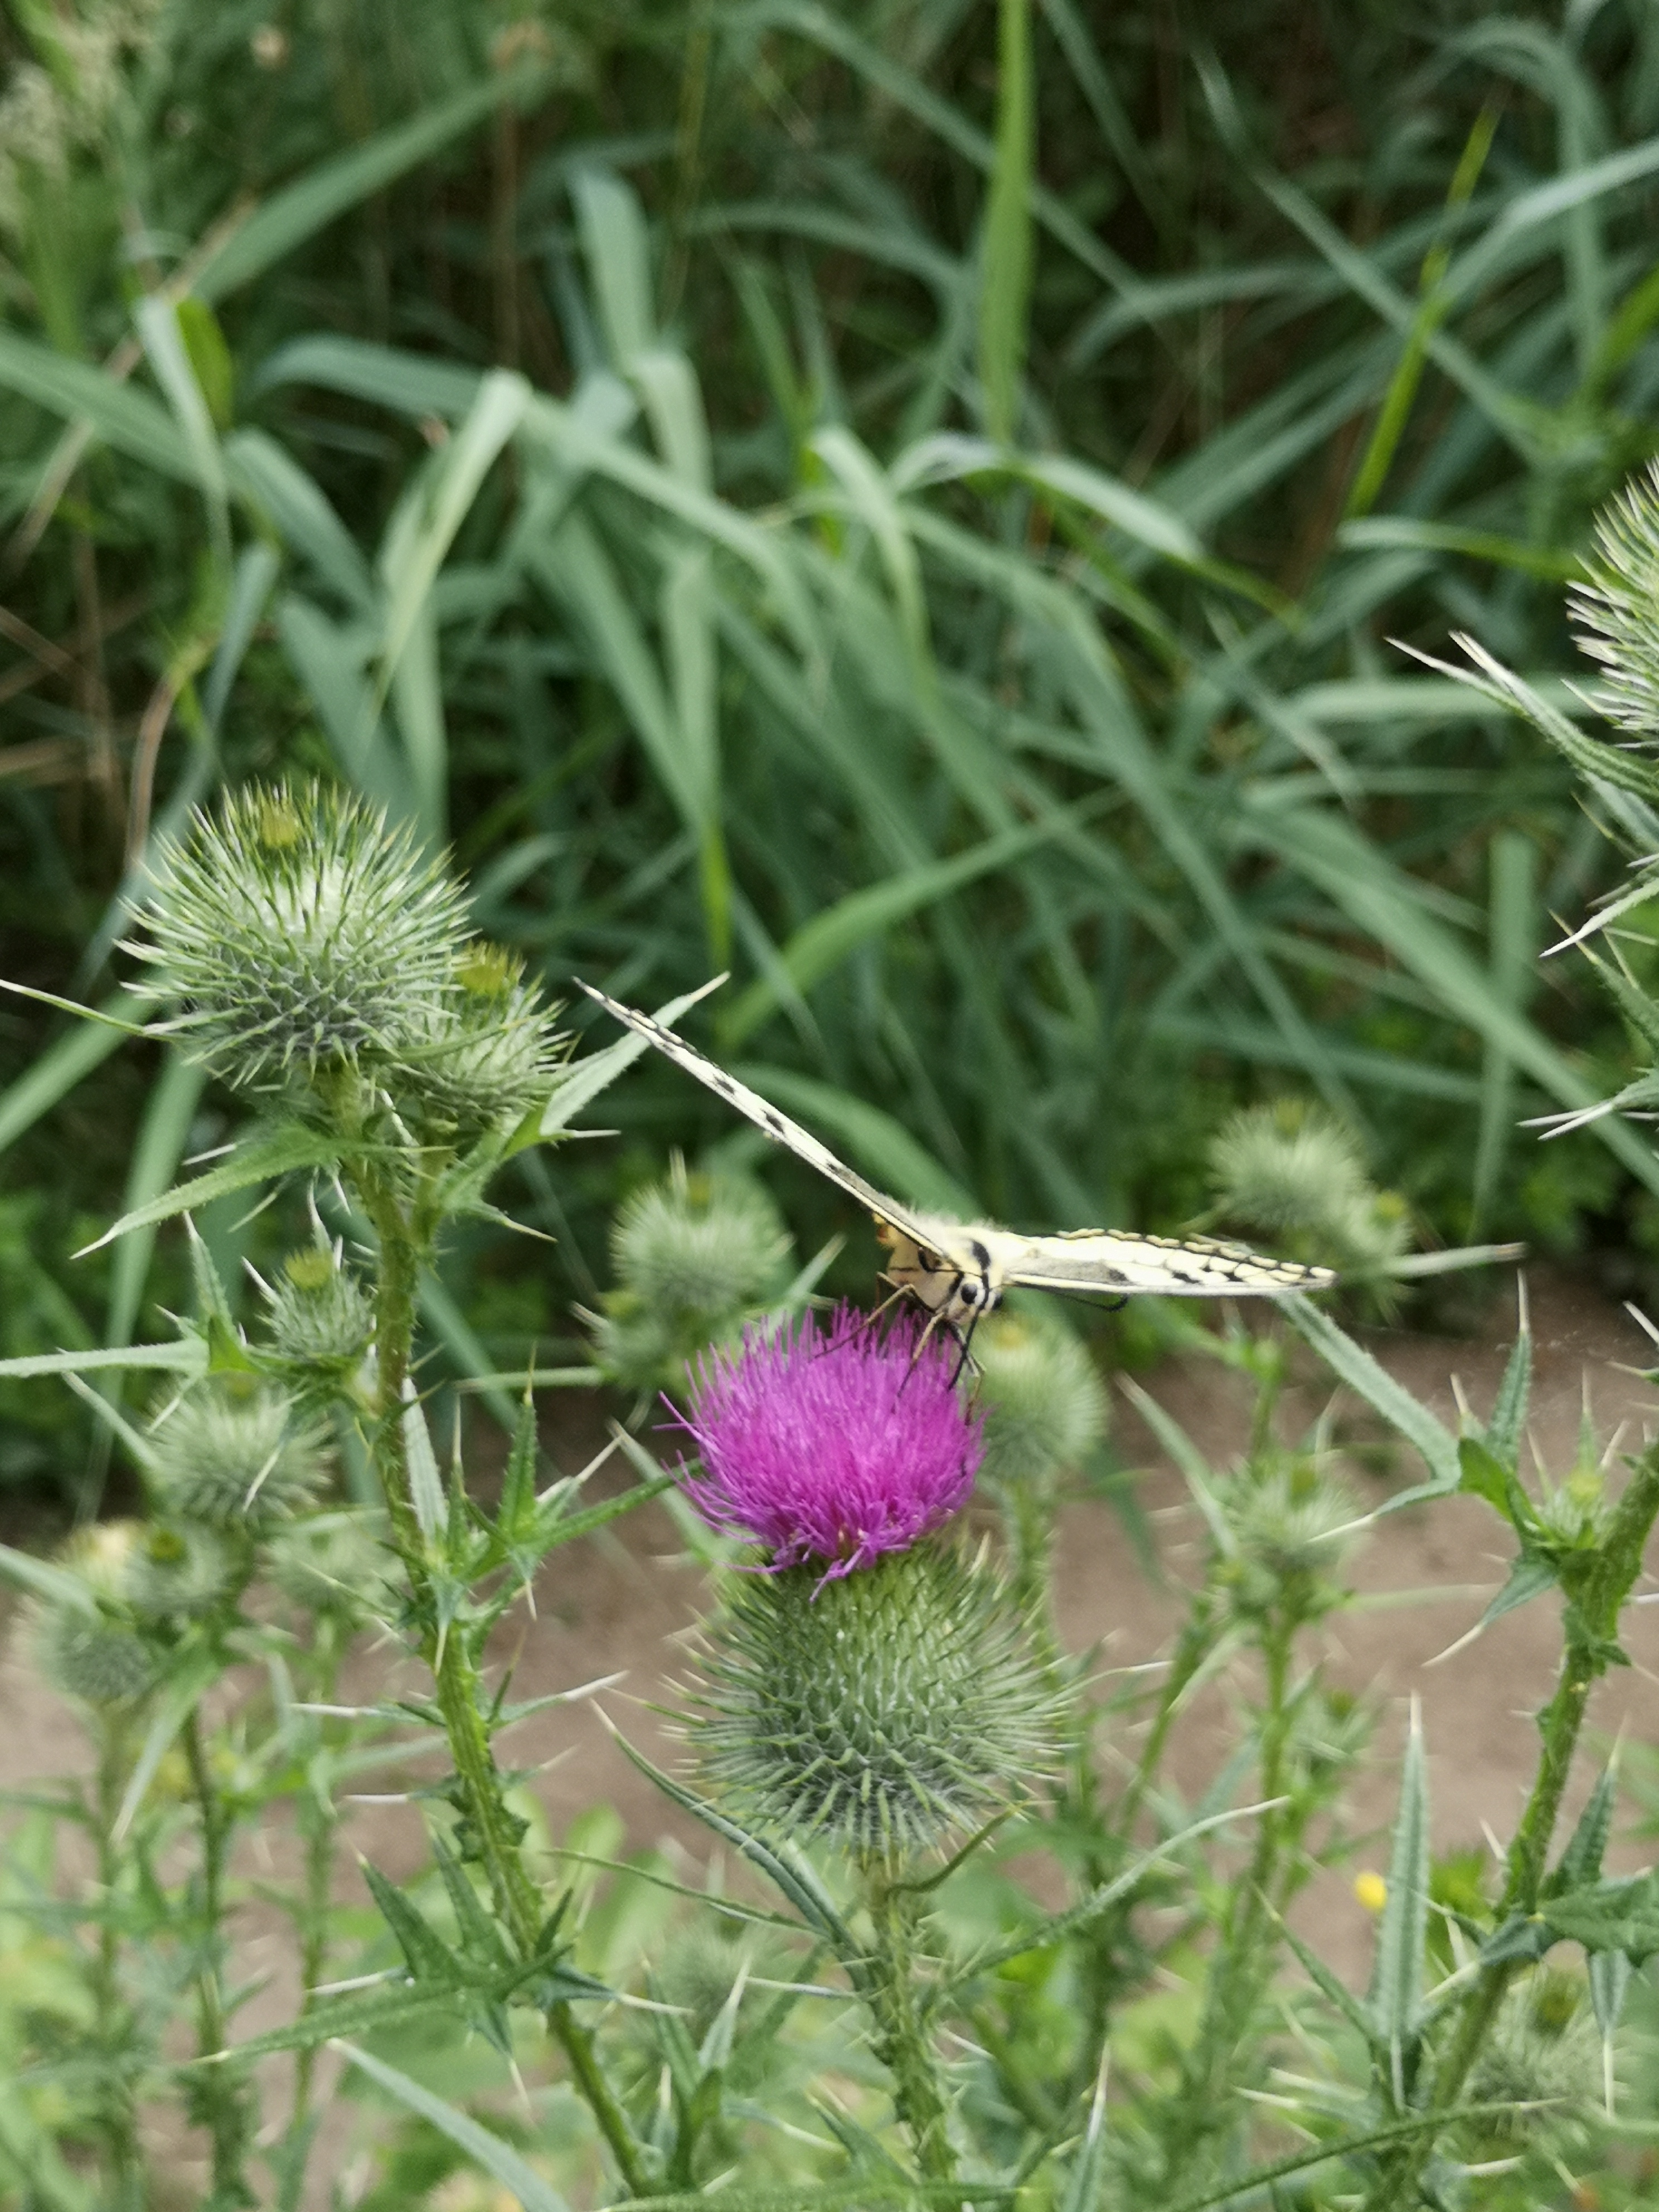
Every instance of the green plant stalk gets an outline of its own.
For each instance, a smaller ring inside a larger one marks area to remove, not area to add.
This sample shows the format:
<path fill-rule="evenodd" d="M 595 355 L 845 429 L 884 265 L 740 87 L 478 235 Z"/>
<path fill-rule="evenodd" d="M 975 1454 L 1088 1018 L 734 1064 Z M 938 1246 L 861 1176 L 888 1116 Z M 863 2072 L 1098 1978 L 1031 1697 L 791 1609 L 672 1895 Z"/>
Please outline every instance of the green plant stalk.
<path fill-rule="evenodd" d="M 463 1625 L 456 1622 L 446 1636 L 432 1625 L 422 1635 L 422 1653 L 433 1672 L 439 1707 L 467 1820 L 498 1917 L 523 1958 L 534 1957 L 542 1924 L 541 1899 L 520 1852 L 518 1826 L 506 1804 L 500 1770 L 495 1762 L 472 1641 Z M 365 1177 L 360 1186 L 380 1246 L 376 1304 L 377 1399 L 372 1455 L 399 1552 L 408 1570 L 418 1607 L 431 1595 L 428 1553 L 410 1495 L 404 1427 L 404 1384 L 410 1369 L 419 1268 L 433 1233 L 418 1206 L 406 1213 L 393 1193 Z M 592 2039 L 567 2002 L 547 2009 L 546 2026 L 566 2054 L 580 2093 L 591 2109 L 630 2195 L 642 2194 L 649 2180 L 629 2121 L 598 2065 Z"/>
<path fill-rule="evenodd" d="M 304 1874 L 298 1915 L 301 1949 L 301 2018 L 314 2006 L 313 1992 L 324 1978 L 329 1954 L 329 1925 L 338 1817 L 329 1795 L 308 1784 L 300 1796 L 296 1815 L 304 1849 Z M 293 2100 L 285 2136 L 286 2188 L 296 2201 L 304 2168 L 316 2063 L 316 2048 L 309 2045 L 296 2052 Z M 325 1705 L 333 1700 L 341 1650 L 340 1633 L 331 1618 L 316 1620 L 309 1686 L 313 1701 Z M 319 1741 L 326 1740 L 327 1723 L 316 1722 Z"/>
<path fill-rule="evenodd" d="M 1659 1510 L 1659 1446 L 1638 1461 L 1596 1553 L 1595 1562 L 1567 1614 L 1567 1642 L 1556 1691 L 1538 1720 L 1542 1743 L 1534 1786 L 1507 1856 L 1505 1887 L 1497 1908 L 1497 1923 L 1536 1909 L 1546 1875 L 1548 1853 L 1592 1690 L 1607 1667 L 1623 1607 L 1642 1566 L 1645 1547 Z M 1437 2070 L 1430 2104 L 1436 2110 L 1452 2107 L 1492 2026 L 1519 1961 L 1502 1960 L 1483 1968 L 1462 2005 L 1455 2032 Z M 1434 2153 L 1436 2136 L 1431 2134 L 1413 2142 L 1384 2163 L 1363 2212 L 1392 2212 L 1395 2205 L 1416 2203 L 1419 2182 Z"/>
<path fill-rule="evenodd" d="M 196 1799 L 201 1839 L 201 1913 L 203 1955 L 197 1976 L 198 2058 L 212 2058 L 227 2047 L 221 1973 L 224 1880 L 230 1823 L 208 1764 L 198 1709 L 191 1711 L 184 1730 L 184 1745 Z M 256 2202 L 247 2188 L 244 2169 L 248 2131 L 245 2095 L 231 2069 L 216 2065 L 202 2069 L 197 2092 L 211 2142 L 213 2203 L 221 2207 Z"/>
<path fill-rule="evenodd" d="M 1230 1913 L 1217 1950 L 1197 2036 L 1185 2064 L 1182 2087 L 1170 2109 L 1177 2127 L 1169 2142 L 1162 2182 L 1167 2194 L 1174 2197 L 1228 2116 L 1227 2091 L 1238 2051 L 1272 1964 L 1271 1911 L 1281 1859 L 1293 1825 L 1288 1807 L 1271 1806 L 1260 1815 L 1249 1874 L 1234 1888 Z M 1296 1627 L 1294 1616 L 1278 1613 L 1265 1628 L 1261 1645 L 1265 1679 L 1259 1788 L 1262 1799 L 1270 1801 L 1281 1796 L 1292 1717 L 1286 1694 Z"/>
<path fill-rule="evenodd" d="M 902 1868 L 878 1860 L 862 1869 L 873 1942 L 856 1982 L 874 2020 L 874 2053 L 890 2075 L 895 2108 L 910 2141 L 920 2172 L 927 2180 L 954 2181 L 957 2169 L 948 2132 L 947 2106 L 938 2059 L 927 2027 L 918 1968 L 916 1935 L 923 1908 L 915 1892 L 902 1886 Z"/>
<path fill-rule="evenodd" d="M 117 2050 L 128 2020 L 119 1981 L 119 1936 L 113 1915 L 123 1862 L 113 1836 L 124 1793 L 125 1729 L 123 1721 L 106 1714 L 100 1717 L 96 1791 L 96 1838 L 101 1915 L 92 1978 L 99 2039 L 106 2059 L 99 2072 L 99 2129 L 103 2139 L 112 2212 L 135 2212 L 143 2196 L 142 2167 L 131 2082 L 117 2063 Z"/>

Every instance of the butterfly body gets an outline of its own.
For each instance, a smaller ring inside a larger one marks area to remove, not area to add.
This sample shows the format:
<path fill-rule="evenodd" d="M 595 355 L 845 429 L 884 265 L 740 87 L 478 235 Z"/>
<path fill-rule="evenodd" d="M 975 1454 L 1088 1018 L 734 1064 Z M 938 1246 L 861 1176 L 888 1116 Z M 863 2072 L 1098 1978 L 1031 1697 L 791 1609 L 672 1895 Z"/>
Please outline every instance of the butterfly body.
<path fill-rule="evenodd" d="M 581 982 L 586 994 L 755 1123 L 765 1134 L 805 1161 L 869 1211 L 889 1255 L 885 1279 L 952 1332 L 967 1332 L 1014 1286 L 1115 1297 L 1135 1293 L 1183 1297 L 1272 1295 L 1326 1287 L 1336 1279 L 1328 1270 L 1268 1258 L 1242 1246 L 1205 1238 L 1181 1240 L 1104 1230 L 1073 1231 L 1037 1237 L 915 1210 L 876 1188 L 800 1126 L 652 1017 Z"/>

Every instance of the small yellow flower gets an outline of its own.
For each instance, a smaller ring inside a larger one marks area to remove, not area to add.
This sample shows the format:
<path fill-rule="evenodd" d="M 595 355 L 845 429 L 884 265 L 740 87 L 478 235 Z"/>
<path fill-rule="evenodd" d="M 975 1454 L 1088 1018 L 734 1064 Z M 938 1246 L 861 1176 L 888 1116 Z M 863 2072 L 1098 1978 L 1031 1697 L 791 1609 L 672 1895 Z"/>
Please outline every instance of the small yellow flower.
<path fill-rule="evenodd" d="M 1352 1887 L 1355 1899 L 1367 1911 L 1379 1914 L 1385 1907 L 1388 1897 L 1388 1887 L 1383 1876 L 1373 1870 L 1363 1870 L 1356 1876 Z"/>

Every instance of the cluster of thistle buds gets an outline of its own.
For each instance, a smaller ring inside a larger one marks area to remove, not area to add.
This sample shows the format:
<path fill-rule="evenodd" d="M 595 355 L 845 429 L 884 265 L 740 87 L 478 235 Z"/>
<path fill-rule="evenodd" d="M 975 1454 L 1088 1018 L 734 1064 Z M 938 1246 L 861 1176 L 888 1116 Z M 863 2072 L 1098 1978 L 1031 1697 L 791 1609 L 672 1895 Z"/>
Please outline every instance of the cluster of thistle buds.
<path fill-rule="evenodd" d="M 161 850 L 143 914 L 149 937 L 128 948 L 148 969 L 140 993 L 161 1010 L 152 1026 L 234 1087 L 271 1094 L 339 1127 L 368 1128 L 386 1115 L 420 1141 L 463 1143 L 519 1121 L 544 1099 L 564 1042 L 517 956 L 478 939 L 467 925 L 463 891 L 441 862 L 358 799 L 319 783 L 292 788 L 252 784 L 227 798 L 216 817 L 198 818 L 191 838 Z"/>

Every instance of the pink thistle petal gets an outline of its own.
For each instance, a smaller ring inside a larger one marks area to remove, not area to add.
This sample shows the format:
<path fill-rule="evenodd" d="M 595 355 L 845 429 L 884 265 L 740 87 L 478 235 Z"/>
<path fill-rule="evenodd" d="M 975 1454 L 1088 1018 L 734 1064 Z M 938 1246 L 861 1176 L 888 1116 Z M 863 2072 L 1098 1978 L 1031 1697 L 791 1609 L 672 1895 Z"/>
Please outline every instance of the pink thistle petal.
<path fill-rule="evenodd" d="M 712 1527 L 751 1538 L 771 1552 L 774 1571 L 815 1559 L 829 1562 L 825 1581 L 842 1576 L 889 1552 L 905 1549 L 954 1515 L 966 1500 L 983 1454 L 982 1422 L 965 1411 L 954 1384 L 955 1351 L 935 1339 L 917 1356 L 915 1324 L 901 1322 L 879 1337 L 862 1315 L 843 1306 L 825 1334 L 813 1316 L 770 1337 L 751 1328 L 738 1352 L 707 1354 L 694 1370 L 690 1413 L 678 1422 L 696 1444 L 703 1472 L 683 1477 L 686 1490 Z"/>

